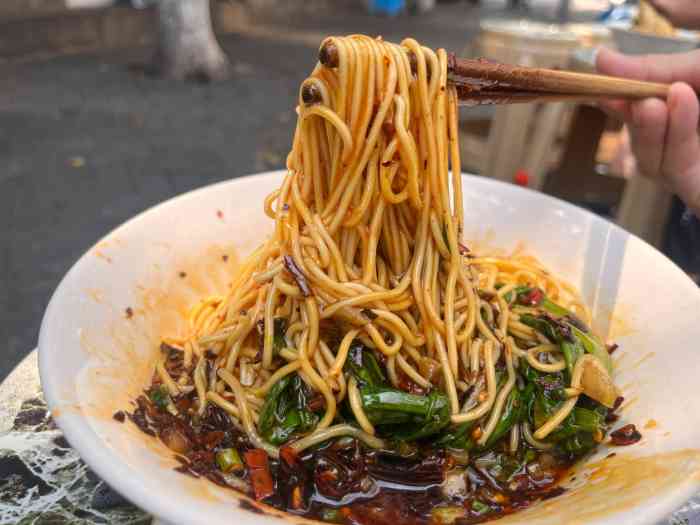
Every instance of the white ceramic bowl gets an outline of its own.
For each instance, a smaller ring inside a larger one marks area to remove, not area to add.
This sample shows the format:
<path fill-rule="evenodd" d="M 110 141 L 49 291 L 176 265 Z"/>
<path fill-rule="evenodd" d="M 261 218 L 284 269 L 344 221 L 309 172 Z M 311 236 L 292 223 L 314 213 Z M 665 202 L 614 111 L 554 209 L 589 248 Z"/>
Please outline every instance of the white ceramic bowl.
<path fill-rule="evenodd" d="M 658 36 L 634 30 L 629 22 L 617 22 L 609 25 L 615 44 L 619 51 L 628 54 L 654 54 L 679 53 L 692 51 L 700 46 L 700 38 L 697 33 L 683 30 L 677 30 L 675 36 L 671 37 Z"/>
<path fill-rule="evenodd" d="M 82 257 L 64 278 L 51 300 L 42 323 L 39 345 L 41 378 L 48 403 L 60 428 L 90 466 L 114 488 L 143 509 L 174 524 L 280 523 L 272 514 L 252 514 L 237 494 L 172 471 L 175 462 L 160 443 L 142 434 L 130 423 L 118 424 L 111 416 L 117 410 L 130 407 L 129 402 L 148 384 L 161 332 L 176 330 L 183 309 L 202 295 L 224 289 L 237 259 L 249 252 L 272 228 L 262 209 L 263 198 L 280 183 L 282 173 L 276 172 L 225 182 L 183 195 L 149 210 L 109 234 Z M 500 522 L 538 524 L 650 524 L 667 515 L 700 488 L 700 359 L 697 346 L 700 339 L 700 291 L 682 271 L 644 242 L 588 212 L 542 194 L 487 179 L 464 176 L 466 237 L 478 251 L 494 246 L 509 249 L 519 246 L 537 254 L 550 268 L 580 287 L 593 309 L 598 330 L 621 343 L 617 355 L 617 380 L 626 394 L 622 420 L 636 423 L 645 437 L 637 445 L 616 449 L 617 456 L 605 459 L 610 451 L 603 449 L 579 468 L 569 492 Z"/>

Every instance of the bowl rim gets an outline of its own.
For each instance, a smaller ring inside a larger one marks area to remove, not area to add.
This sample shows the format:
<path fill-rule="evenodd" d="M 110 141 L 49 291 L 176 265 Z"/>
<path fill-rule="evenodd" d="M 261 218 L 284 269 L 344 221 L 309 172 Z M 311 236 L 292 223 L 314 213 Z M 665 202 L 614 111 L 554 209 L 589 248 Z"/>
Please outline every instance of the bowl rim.
<path fill-rule="evenodd" d="M 549 23 L 531 20 L 526 18 L 505 19 L 495 18 L 486 18 L 480 22 L 479 27 L 482 31 L 519 39 L 553 42 L 561 44 L 566 43 L 572 45 L 577 44 L 579 40 L 579 36 L 572 30 L 568 24 L 563 24 Z"/>
<path fill-rule="evenodd" d="M 179 202 L 217 189 L 243 184 L 277 179 L 285 174 L 287 170 L 274 170 L 224 180 L 195 189 L 170 198 L 146 209 L 110 231 L 90 247 L 73 265 L 60 282 L 51 297 L 42 319 L 38 341 L 38 356 L 40 380 L 49 409 L 57 412 L 54 419 L 66 438 L 88 465 L 107 483 L 130 501 L 159 519 L 163 519 L 170 523 L 201 523 L 201 510 L 185 505 L 175 507 L 169 499 L 167 487 L 159 486 L 160 491 L 156 494 L 151 494 L 147 476 L 134 475 L 134 471 L 123 463 L 111 447 L 105 446 L 104 442 L 87 421 L 88 417 L 80 410 L 64 410 L 61 400 L 58 376 L 52 374 L 51 362 L 58 353 L 51 351 L 52 343 L 51 338 L 56 305 L 72 277 L 93 259 L 89 256 L 96 246 L 138 223 L 144 216 L 156 213 L 163 208 L 173 206 Z M 698 288 L 688 275 L 663 254 L 641 239 L 617 225 L 585 209 L 557 198 L 529 188 L 525 188 L 494 179 L 462 173 L 462 178 L 472 183 L 498 187 L 502 190 L 529 193 L 544 202 L 561 207 L 566 211 L 582 213 L 584 217 L 608 226 L 625 237 L 639 240 L 643 249 L 665 259 L 693 287 Z M 661 498 L 647 500 L 638 507 L 646 510 L 646 523 L 653 523 L 674 511 L 700 489 L 700 481 L 689 478 Z M 267 520 L 268 516 L 259 515 L 254 519 L 262 521 Z M 300 523 L 308 520 L 293 516 Z M 237 493 L 234 498 L 246 498 Z"/>
<path fill-rule="evenodd" d="M 692 31 L 676 28 L 676 33 L 672 36 L 663 36 L 637 31 L 635 31 L 631 23 L 627 21 L 617 21 L 606 24 L 612 32 L 628 34 L 652 40 L 659 40 L 671 42 L 679 42 L 700 44 L 700 34 Z"/>

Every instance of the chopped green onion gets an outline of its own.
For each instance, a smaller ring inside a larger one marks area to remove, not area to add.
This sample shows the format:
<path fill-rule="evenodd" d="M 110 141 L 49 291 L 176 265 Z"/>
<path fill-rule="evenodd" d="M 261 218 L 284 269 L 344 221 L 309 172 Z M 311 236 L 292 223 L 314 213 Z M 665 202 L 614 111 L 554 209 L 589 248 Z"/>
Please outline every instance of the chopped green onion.
<path fill-rule="evenodd" d="M 227 448 L 217 451 L 215 459 L 219 468 L 222 472 L 226 473 L 243 470 L 244 465 L 237 450 L 234 448 Z"/>
<path fill-rule="evenodd" d="M 400 457 L 411 457 L 415 455 L 418 451 L 417 447 L 413 444 L 403 440 L 399 440 L 396 445 L 396 451 Z"/>
<path fill-rule="evenodd" d="M 171 401 L 170 396 L 167 389 L 165 385 L 161 385 L 153 388 L 149 391 L 149 398 L 157 408 L 162 410 L 166 410 Z"/>
<path fill-rule="evenodd" d="M 449 506 L 445 507 L 435 507 L 431 512 L 431 523 L 439 525 L 450 525 L 455 523 L 460 518 L 465 517 L 466 513 L 464 508 L 460 506 Z"/>
<path fill-rule="evenodd" d="M 481 515 L 488 513 L 491 509 L 489 506 L 477 500 L 473 500 L 471 505 L 472 509 L 476 514 Z"/>
<path fill-rule="evenodd" d="M 327 507 L 323 507 L 320 511 L 319 516 L 321 520 L 325 522 L 336 523 L 341 523 L 344 521 L 344 517 L 341 511 L 337 508 Z"/>
<path fill-rule="evenodd" d="M 525 463 L 529 463 L 536 459 L 537 455 L 535 451 L 531 449 L 527 449 L 527 450 L 524 457 L 524 461 Z"/>

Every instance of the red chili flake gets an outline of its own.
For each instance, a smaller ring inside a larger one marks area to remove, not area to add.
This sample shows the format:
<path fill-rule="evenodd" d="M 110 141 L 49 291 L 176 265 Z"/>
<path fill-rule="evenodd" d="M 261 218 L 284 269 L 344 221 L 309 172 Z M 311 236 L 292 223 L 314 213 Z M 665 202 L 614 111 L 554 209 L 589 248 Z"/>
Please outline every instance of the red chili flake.
<path fill-rule="evenodd" d="M 316 412 L 322 409 L 326 406 L 325 398 L 321 395 L 317 395 L 310 399 L 308 403 L 307 408 L 313 412 Z"/>
<path fill-rule="evenodd" d="M 620 415 L 610 412 L 609 412 L 605 419 L 605 422 L 608 423 L 613 423 L 619 420 Z"/>
<path fill-rule="evenodd" d="M 611 412 L 616 412 L 620 407 L 624 401 L 624 397 L 620 396 L 619 396 L 615 399 L 612 409 L 611 407 Z"/>
<path fill-rule="evenodd" d="M 187 273 L 183 271 L 180 271 L 178 275 L 179 275 L 179 277 L 184 279 L 185 277 L 186 279 Z"/>
<path fill-rule="evenodd" d="M 383 167 L 389 167 L 392 163 L 392 161 L 390 160 L 386 161 L 381 163 Z"/>
<path fill-rule="evenodd" d="M 608 354 L 612 355 L 619 347 L 620 346 L 616 343 L 612 343 L 614 344 L 607 345 L 607 348 Z"/>
<path fill-rule="evenodd" d="M 616 453 L 614 452 L 612 452 L 606 456 L 606 459 L 610 459 L 616 456 Z"/>
<path fill-rule="evenodd" d="M 634 424 L 628 424 L 615 431 L 610 434 L 612 444 L 618 446 L 626 446 L 634 444 L 641 440 L 642 436 L 640 432 L 636 428 Z"/>
<path fill-rule="evenodd" d="M 252 449 L 244 453 L 244 459 L 247 465 L 254 492 L 255 499 L 260 500 L 268 497 L 274 494 L 274 487 L 272 478 L 269 467 L 269 462 L 268 457 L 265 451 L 261 449 Z"/>
<path fill-rule="evenodd" d="M 428 160 L 426 159 L 425 158 L 423 168 L 424 170 L 427 169 L 428 164 Z"/>
<path fill-rule="evenodd" d="M 470 254 L 471 250 L 465 245 L 460 242 L 459 244 L 458 242 L 458 247 L 460 254 L 464 256 Z"/>
<path fill-rule="evenodd" d="M 223 219 L 224 215 L 222 211 L 217 209 L 216 214 L 219 219 Z"/>
<path fill-rule="evenodd" d="M 217 430 L 203 434 L 198 437 L 199 444 L 207 450 L 211 450 L 215 448 L 223 441 L 225 437 L 225 432 Z"/>
<path fill-rule="evenodd" d="M 532 288 L 529 292 L 520 295 L 518 299 L 519 303 L 526 306 L 539 306 L 544 299 L 544 293 L 541 289 L 537 288 Z"/>
<path fill-rule="evenodd" d="M 186 413 L 191 409 L 193 405 L 193 401 L 186 397 L 181 397 L 174 403 L 179 413 Z"/>
<path fill-rule="evenodd" d="M 126 416 L 124 412 L 122 411 L 118 411 L 114 413 L 113 418 L 115 420 L 119 422 L 119 423 L 123 423 L 125 420 Z"/>
<path fill-rule="evenodd" d="M 291 466 L 295 465 L 298 461 L 299 457 L 296 451 L 292 447 L 288 446 L 282 446 L 280 449 L 280 457 L 287 465 Z"/>
<path fill-rule="evenodd" d="M 133 317 L 134 313 L 132 308 L 131 307 L 127 307 L 125 310 L 125 315 L 127 319 L 131 319 Z"/>
<path fill-rule="evenodd" d="M 520 186 L 527 187 L 529 184 L 529 175 L 527 171 L 523 170 L 518 170 L 514 177 L 514 183 Z"/>
<path fill-rule="evenodd" d="M 227 262 L 229 258 L 229 256 L 225 254 L 221 256 L 223 257 L 222 258 L 223 262 Z"/>
<path fill-rule="evenodd" d="M 302 493 L 301 487 L 297 484 L 292 491 L 291 503 L 291 507 L 296 510 L 300 510 L 303 506 L 303 502 Z"/>

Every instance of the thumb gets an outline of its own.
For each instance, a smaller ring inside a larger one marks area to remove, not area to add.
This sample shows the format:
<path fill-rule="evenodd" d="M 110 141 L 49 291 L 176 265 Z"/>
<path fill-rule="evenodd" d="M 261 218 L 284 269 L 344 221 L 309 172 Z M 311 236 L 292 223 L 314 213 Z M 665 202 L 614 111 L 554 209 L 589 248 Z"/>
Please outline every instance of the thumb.
<path fill-rule="evenodd" d="M 700 106 L 695 92 L 688 85 L 681 83 L 676 83 L 671 88 L 667 104 L 668 108 L 668 124 L 662 169 L 662 173 L 666 175 L 674 190 L 696 214 L 700 214 L 700 140 L 697 129 L 700 116 Z"/>

